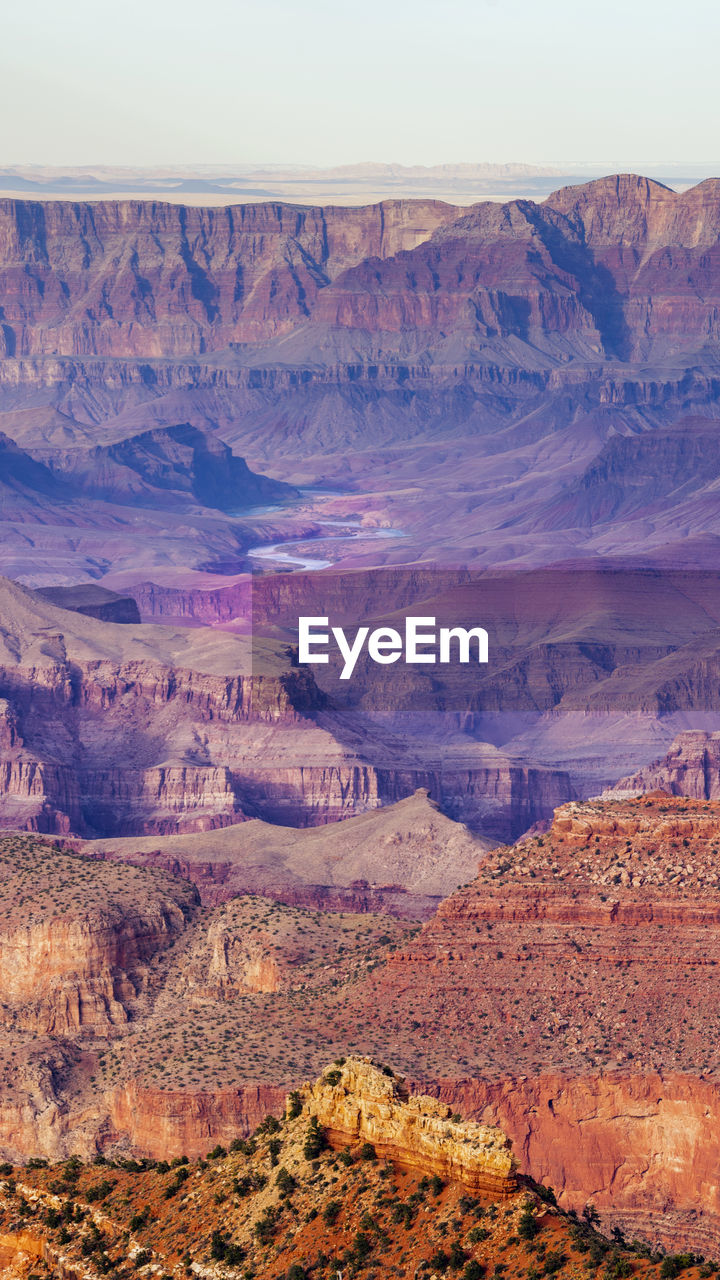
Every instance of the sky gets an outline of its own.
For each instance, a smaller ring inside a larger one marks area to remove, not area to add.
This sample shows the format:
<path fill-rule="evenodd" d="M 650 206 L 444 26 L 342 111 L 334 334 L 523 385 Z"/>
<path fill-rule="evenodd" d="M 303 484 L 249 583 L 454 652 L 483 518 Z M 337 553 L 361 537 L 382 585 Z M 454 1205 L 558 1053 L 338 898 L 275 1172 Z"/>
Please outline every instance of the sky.
<path fill-rule="evenodd" d="M 602 5 L 581 0 L 326 0 L 86 0 L 25 0 L 5 7 L 0 55 L 0 164 L 328 164 L 376 161 L 426 165 L 461 162 L 607 162 L 610 168 L 632 160 L 706 162 L 718 157 L 717 55 L 720 15 L 716 0 L 606 0 Z"/>

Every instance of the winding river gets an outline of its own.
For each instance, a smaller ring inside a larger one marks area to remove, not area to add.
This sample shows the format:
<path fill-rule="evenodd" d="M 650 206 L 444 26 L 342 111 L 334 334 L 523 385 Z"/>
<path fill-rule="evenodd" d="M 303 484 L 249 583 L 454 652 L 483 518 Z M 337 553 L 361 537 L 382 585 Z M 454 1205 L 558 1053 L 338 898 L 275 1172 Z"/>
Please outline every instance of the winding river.
<path fill-rule="evenodd" d="M 270 545 L 259 545 L 248 549 L 247 556 L 256 561 L 267 561 L 274 565 L 292 566 L 311 571 L 330 567 L 337 561 L 313 555 L 309 557 L 306 552 L 293 552 L 292 548 L 305 547 L 309 541 L 320 548 L 331 543 L 335 545 L 340 542 L 366 541 L 386 539 L 397 539 L 407 536 L 402 530 L 391 528 L 368 528 L 363 526 L 360 521 L 336 520 L 317 520 L 318 525 L 347 531 L 307 538 L 286 540 Z"/>

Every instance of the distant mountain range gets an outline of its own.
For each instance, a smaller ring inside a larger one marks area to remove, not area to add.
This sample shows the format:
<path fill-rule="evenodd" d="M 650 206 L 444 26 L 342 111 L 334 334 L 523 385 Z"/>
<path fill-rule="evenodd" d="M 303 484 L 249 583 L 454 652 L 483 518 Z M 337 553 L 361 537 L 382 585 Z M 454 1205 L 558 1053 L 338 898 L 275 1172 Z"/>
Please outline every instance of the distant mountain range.
<path fill-rule="evenodd" d="M 129 195 L 191 203 L 223 204 L 244 201 L 282 200 L 290 202 L 357 205 L 389 198 L 435 198 L 462 205 L 485 199 L 544 198 L 559 185 L 584 182 L 616 170 L 617 163 L 558 162 L 540 166 L 520 163 L 461 163 L 426 166 L 368 162 L 330 167 L 303 165 L 202 165 L 143 167 L 99 165 L 61 167 L 30 165 L 0 167 L 0 194 L 37 196 L 41 198 L 96 198 Z M 683 189 L 719 171 L 720 163 L 686 164 L 667 162 L 629 166 L 677 189 Z"/>

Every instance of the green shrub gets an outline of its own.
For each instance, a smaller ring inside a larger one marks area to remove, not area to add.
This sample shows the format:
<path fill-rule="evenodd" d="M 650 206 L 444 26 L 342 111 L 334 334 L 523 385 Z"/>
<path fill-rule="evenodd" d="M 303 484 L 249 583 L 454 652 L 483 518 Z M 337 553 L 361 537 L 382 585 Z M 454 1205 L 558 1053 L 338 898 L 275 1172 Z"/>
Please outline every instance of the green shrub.
<path fill-rule="evenodd" d="M 238 1152 L 247 1156 L 254 1154 L 257 1148 L 257 1144 L 253 1138 L 245 1139 L 237 1138 L 231 1144 L 230 1151 L 234 1153 Z"/>
<path fill-rule="evenodd" d="M 148 1223 L 150 1219 L 150 1208 L 146 1205 L 141 1212 L 134 1214 L 131 1218 L 129 1224 L 129 1229 L 133 1232 L 144 1228 Z"/>
<path fill-rule="evenodd" d="M 326 1146 L 326 1140 L 324 1135 L 321 1130 L 316 1116 L 312 1116 L 307 1129 L 303 1151 L 304 1155 L 307 1160 L 316 1160 Z"/>
<path fill-rule="evenodd" d="M 275 1233 L 276 1227 L 276 1221 L 278 1210 L 272 1206 L 268 1206 L 265 1210 L 263 1216 L 254 1224 L 254 1233 L 259 1243 L 265 1245 L 270 1243 Z"/>
<path fill-rule="evenodd" d="M 164 1192 L 164 1197 L 168 1199 L 172 1198 L 179 1191 L 182 1186 L 190 1177 L 190 1172 L 188 1168 L 182 1165 L 176 1169 L 174 1182 L 168 1185 Z"/>
<path fill-rule="evenodd" d="M 542 1201 L 553 1205 L 557 1205 L 557 1200 L 556 1195 L 552 1187 L 539 1184 L 535 1184 L 535 1190 L 537 1194 Z"/>
<path fill-rule="evenodd" d="M 438 1250 L 429 1261 L 430 1269 L 434 1271 L 445 1272 L 448 1268 L 450 1264 L 450 1256 L 443 1250 Z"/>
<path fill-rule="evenodd" d="M 220 1261 L 232 1267 L 240 1266 L 245 1259 L 245 1251 L 241 1246 L 230 1240 L 228 1236 L 222 1233 L 219 1229 L 215 1229 L 212 1234 L 211 1241 L 211 1256 L 213 1260 Z"/>
<path fill-rule="evenodd" d="M 467 1260 L 468 1256 L 460 1242 L 456 1240 L 451 1244 L 450 1253 L 450 1267 L 454 1270 L 459 1270 Z"/>
<path fill-rule="evenodd" d="M 268 1114 L 258 1126 L 256 1130 L 256 1135 L 273 1134 L 278 1132 L 281 1127 L 280 1121 L 273 1115 Z"/>
<path fill-rule="evenodd" d="M 353 1252 L 356 1258 L 361 1261 L 368 1257 L 372 1250 L 372 1242 L 366 1232 L 358 1231 L 355 1236 L 353 1243 Z"/>
<path fill-rule="evenodd" d="M 323 1210 L 323 1219 L 327 1225 L 334 1225 L 340 1214 L 342 1207 L 341 1201 L 335 1200 L 330 1200 L 325 1206 Z"/>
<path fill-rule="evenodd" d="M 632 1275 L 633 1271 L 632 1265 L 628 1258 L 616 1251 L 609 1260 L 605 1272 L 606 1280 L 621 1280 Z"/>
<path fill-rule="evenodd" d="M 607 1255 L 610 1248 L 609 1243 L 602 1237 L 598 1236 L 594 1236 L 589 1242 L 588 1253 L 588 1264 L 596 1269 Z"/>
<path fill-rule="evenodd" d="M 286 1112 L 288 1120 L 293 1120 L 300 1116 L 302 1109 L 302 1103 L 300 1095 L 298 1091 L 293 1091 L 288 1095 L 287 1112 Z"/>
<path fill-rule="evenodd" d="M 402 1224 L 408 1229 L 414 1220 L 416 1210 L 414 1206 L 408 1202 L 396 1204 L 393 1208 L 392 1215 L 392 1221 L 397 1224 Z"/>
<path fill-rule="evenodd" d="M 560 1250 L 548 1251 L 543 1262 L 543 1275 L 548 1276 L 554 1275 L 561 1270 L 567 1261 L 567 1255 Z"/>
<path fill-rule="evenodd" d="M 520 1216 L 517 1229 L 517 1234 L 521 1240 L 529 1241 L 534 1239 L 541 1229 L 540 1225 L 536 1217 L 529 1209 L 525 1209 Z"/>
<path fill-rule="evenodd" d="M 77 1156 L 72 1156 L 66 1163 L 63 1172 L 64 1180 L 69 1183 L 76 1183 L 79 1179 L 82 1168 L 82 1163 Z"/>
<path fill-rule="evenodd" d="M 291 1195 L 296 1186 L 296 1180 L 288 1171 L 285 1167 L 281 1167 L 276 1177 L 276 1185 L 283 1196 L 287 1196 Z"/>
<path fill-rule="evenodd" d="M 694 1265 L 701 1260 L 692 1253 L 679 1253 L 672 1255 L 667 1255 L 662 1261 L 660 1268 L 660 1274 L 661 1280 L 672 1280 L 684 1270 Z"/>
<path fill-rule="evenodd" d="M 91 1203 L 94 1202 L 102 1201 L 115 1189 L 116 1183 L 104 1178 L 103 1180 L 87 1188 L 85 1195 L 86 1200 Z"/>
<path fill-rule="evenodd" d="M 486 1269 L 484 1265 L 475 1259 L 470 1259 L 466 1264 L 463 1273 L 464 1280 L 482 1280 L 485 1274 Z"/>

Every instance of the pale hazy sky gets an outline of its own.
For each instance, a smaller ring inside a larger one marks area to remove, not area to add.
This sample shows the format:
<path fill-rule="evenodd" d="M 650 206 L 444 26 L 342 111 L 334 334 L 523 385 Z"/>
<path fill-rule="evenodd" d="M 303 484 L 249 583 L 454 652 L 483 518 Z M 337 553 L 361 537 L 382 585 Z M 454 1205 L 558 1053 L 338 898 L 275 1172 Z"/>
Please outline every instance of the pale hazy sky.
<path fill-rule="evenodd" d="M 720 34 L 717 0 L 467 0 L 355 0 L 261 0 L 17 0 L 4 6 L 0 52 L 0 164 L 352 163 L 368 159 L 414 164 L 466 161 L 607 161 L 609 168 L 634 159 L 704 161 L 718 157 L 718 38 Z"/>

